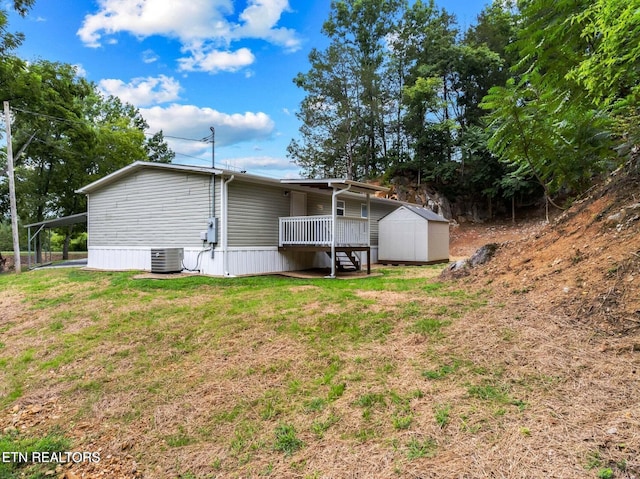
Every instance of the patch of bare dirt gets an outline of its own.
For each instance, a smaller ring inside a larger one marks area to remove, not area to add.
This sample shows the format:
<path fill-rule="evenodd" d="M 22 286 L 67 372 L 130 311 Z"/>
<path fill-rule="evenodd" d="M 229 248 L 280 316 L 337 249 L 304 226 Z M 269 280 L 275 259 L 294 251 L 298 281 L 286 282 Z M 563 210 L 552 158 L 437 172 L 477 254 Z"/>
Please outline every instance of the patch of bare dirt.
<path fill-rule="evenodd" d="M 537 234 L 546 224 L 543 219 L 530 219 L 518 220 L 514 223 L 510 221 L 497 221 L 485 223 L 467 223 L 457 224 L 450 227 L 450 259 L 453 261 L 463 258 L 470 257 L 477 249 L 486 244 L 491 243 L 504 243 L 519 240 Z"/>

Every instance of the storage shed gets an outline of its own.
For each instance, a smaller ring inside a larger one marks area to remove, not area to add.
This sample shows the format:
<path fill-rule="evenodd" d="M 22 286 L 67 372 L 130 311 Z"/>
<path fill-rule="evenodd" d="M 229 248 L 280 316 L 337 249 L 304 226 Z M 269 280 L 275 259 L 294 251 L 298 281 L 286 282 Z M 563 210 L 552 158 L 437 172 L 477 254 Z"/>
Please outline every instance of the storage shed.
<path fill-rule="evenodd" d="M 449 222 L 443 217 L 426 208 L 410 205 L 403 205 L 385 216 L 379 219 L 379 241 L 378 262 L 383 264 L 390 263 L 415 264 L 429 264 L 449 261 Z"/>

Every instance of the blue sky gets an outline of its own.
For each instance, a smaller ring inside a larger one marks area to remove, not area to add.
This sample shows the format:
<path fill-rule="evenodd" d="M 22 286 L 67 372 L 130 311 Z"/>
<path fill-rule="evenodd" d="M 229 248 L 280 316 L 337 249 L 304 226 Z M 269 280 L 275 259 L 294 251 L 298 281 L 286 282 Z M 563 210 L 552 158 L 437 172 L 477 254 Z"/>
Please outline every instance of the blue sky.
<path fill-rule="evenodd" d="M 298 73 L 308 71 L 307 56 L 312 47 L 322 48 L 326 42 L 319 29 L 329 13 L 329 0 L 38 0 L 26 19 L 11 15 L 10 30 L 23 32 L 27 39 L 17 54 L 28 60 L 43 59 L 76 65 L 80 74 L 98 85 L 100 89 L 138 107 L 150 126 L 150 133 L 162 129 L 176 155 L 175 162 L 202 166 L 211 165 L 211 145 L 177 138 L 198 139 L 208 136 L 212 125 L 216 132 L 215 166 L 242 169 L 254 174 L 281 178 L 298 176 L 299 169 L 286 158 L 286 146 L 298 135 L 299 122 L 294 115 L 304 95 L 291 81 Z M 489 0 L 438 0 L 437 4 L 457 16 L 461 29 L 470 26 Z"/>

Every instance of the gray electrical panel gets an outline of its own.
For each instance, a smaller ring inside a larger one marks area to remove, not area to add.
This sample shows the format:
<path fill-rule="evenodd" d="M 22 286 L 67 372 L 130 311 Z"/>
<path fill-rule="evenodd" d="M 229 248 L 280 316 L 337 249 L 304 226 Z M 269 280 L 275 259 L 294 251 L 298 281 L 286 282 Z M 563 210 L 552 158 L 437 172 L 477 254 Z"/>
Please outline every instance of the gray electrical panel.
<path fill-rule="evenodd" d="M 218 217 L 211 217 L 208 221 L 207 238 L 207 242 L 211 244 L 217 244 L 218 240 Z"/>

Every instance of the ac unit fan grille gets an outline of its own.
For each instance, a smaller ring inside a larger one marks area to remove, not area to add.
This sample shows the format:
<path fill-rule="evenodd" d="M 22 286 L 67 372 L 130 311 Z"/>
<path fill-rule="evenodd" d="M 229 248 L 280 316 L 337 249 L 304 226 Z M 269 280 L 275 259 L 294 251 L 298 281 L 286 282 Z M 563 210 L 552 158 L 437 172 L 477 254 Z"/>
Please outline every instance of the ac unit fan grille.
<path fill-rule="evenodd" d="M 155 249 L 151 249 L 151 273 L 173 273 L 182 271 L 182 261 L 184 257 L 184 252 L 183 248 L 159 248 Z"/>

